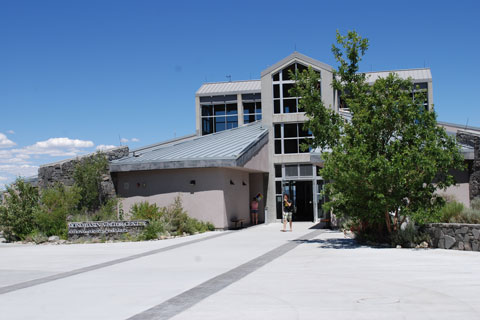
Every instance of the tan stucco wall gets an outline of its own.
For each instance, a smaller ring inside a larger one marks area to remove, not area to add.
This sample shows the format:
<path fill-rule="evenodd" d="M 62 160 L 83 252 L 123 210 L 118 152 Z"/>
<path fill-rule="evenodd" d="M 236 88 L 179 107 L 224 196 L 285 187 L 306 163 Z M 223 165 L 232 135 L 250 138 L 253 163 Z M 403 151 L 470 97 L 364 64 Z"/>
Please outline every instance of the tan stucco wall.
<path fill-rule="evenodd" d="M 438 194 L 447 196 L 453 200 L 463 203 L 465 207 L 469 207 L 470 205 L 469 192 L 469 183 L 460 183 L 453 186 L 451 186 L 444 190 L 439 191 Z"/>
<path fill-rule="evenodd" d="M 162 206 L 167 206 L 173 203 L 176 196 L 180 195 L 184 208 L 190 216 L 200 220 L 212 222 L 216 228 L 225 228 L 232 227 L 231 217 L 244 218 L 249 223 L 249 172 L 226 168 L 194 168 L 190 169 L 172 169 L 145 171 L 119 172 L 117 176 L 117 193 L 121 197 L 124 210 L 127 214 L 135 202 L 147 201 Z M 190 180 L 195 180 L 195 185 L 190 184 Z M 230 185 L 230 179 L 234 184 Z"/>
<path fill-rule="evenodd" d="M 268 147 L 268 143 L 267 143 L 247 162 L 244 166 L 244 168 L 253 170 L 258 171 L 268 172 L 269 170 L 269 158 Z"/>

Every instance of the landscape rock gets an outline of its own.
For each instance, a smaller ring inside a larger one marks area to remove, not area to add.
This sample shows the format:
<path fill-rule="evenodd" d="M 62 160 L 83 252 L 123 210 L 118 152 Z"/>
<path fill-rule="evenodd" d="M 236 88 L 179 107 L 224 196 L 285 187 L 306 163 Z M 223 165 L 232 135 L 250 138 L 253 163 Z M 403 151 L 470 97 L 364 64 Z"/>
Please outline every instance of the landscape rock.
<path fill-rule="evenodd" d="M 55 242 L 60 240 L 58 236 L 50 236 L 48 239 L 49 242 Z"/>
<path fill-rule="evenodd" d="M 5 238 L 1 237 L 0 239 L 0 243 L 6 243 L 7 241 Z"/>
<path fill-rule="evenodd" d="M 454 237 L 447 235 L 445 235 L 445 249 L 449 249 L 455 244 L 456 240 Z"/>
<path fill-rule="evenodd" d="M 397 249 L 401 249 L 403 247 L 401 245 L 397 245 L 396 247 Z"/>
<path fill-rule="evenodd" d="M 428 248 L 429 246 L 427 242 L 425 241 L 424 241 L 420 243 L 419 246 L 421 248 Z"/>

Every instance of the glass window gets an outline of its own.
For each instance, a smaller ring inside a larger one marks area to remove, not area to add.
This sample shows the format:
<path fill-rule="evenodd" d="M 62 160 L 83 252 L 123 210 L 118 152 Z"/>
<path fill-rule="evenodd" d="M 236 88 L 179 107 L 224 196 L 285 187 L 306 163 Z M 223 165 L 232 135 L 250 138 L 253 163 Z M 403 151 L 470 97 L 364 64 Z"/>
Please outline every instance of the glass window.
<path fill-rule="evenodd" d="M 237 104 L 236 103 L 234 104 L 227 104 L 226 107 L 227 111 L 227 115 L 236 115 L 238 112 L 237 108 Z"/>
<path fill-rule="evenodd" d="M 261 107 L 261 102 L 256 102 L 255 105 L 255 113 L 261 113 L 262 108 Z"/>
<path fill-rule="evenodd" d="M 279 75 L 280 73 L 279 72 L 273 75 L 273 81 L 279 81 Z"/>
<path fill-rule="evenodd" d="M 289 73 L 289 71 L 290 71 L 294 73 L 295 71 L 295 64 L 291 64 L 291 65 L 287 67 L 282 70 L 282 77 L 283 81 L 287 80 L 291 80 Z"/>
<path fill-rule="evenodd" d="M 280 89 L 279 85 L 275 84 L 277 85 L 273 85 L 274 94 L 274 98 L 280 98 Z"/>
<path fill-rule="evenodd" d="M 214 115 L 217 116 L 221 115 L 225 115 L 225 105 L 223 104 L 221 105 L 215 105 L 214 108 Z"/>
<path fill-rule="evenodd" d="M 214 132 L 213 129 L 213 118 L 211 117 L 209 118 L 203 118 L 202 121 L 202 135 L 209 134 Z"/>
<path fill-rule="evenodd" d="M 225 117 L 216 117 L 215 120 L 215 128 L 214 132 L 217 132 L 222 131 L 226 129 Z"/>
<path fill-rule="evenodd" d="M 297 123 L 292 123 L 294 124 L 284 124 L 284 138 L 288 138 L 297 137 Z"/>
<path fill-rule="evenodd" d="M 281 124 L 275 124 L 274 127 L 274 137 L 277 138 L 281 138 Z"/>
<path fill-rule="evenodd" d="M 312 165 L 299 165 L 300 172 L 300 176 L 313 176 L 313 169 Z"/>
<path fill-rule="evenodd" d="M 284 109 L 284 113 L 293 113 L 297 112 L 297 103 L 295 98 L 291 99 L 284 99 L 283 102 Z"/>
<path fill-rule="evenodd" d="M 309 130 L 305 130 L 303 124 L 298 124 L 299 130 L 299 136 L 302 137 L 308 137 L 312 136 L 312 132 Z"/>
<path fill-rule="evenodd" d="M 253 102 L 244 102 L 243 105 L 244 110 L 244 114 L 256 113 L 255 112 L 255 103 Z"/>
<path fill-rule="evenodd" d="M 297 177 L 298 175 L 298 167 L 295 163 L 295 165 L 285 165 L 285 176 L 288 177 Z"/>
<path fill-rule="evenodd" d="M 227 125 L 227 129 L 230 129 L 238 127 L 238 117 L 236 116 L 228 116 L 226 117 Z"/>
<path fill-rule="evenodd" d="M 294 97 L 295 96 L 290 94 L 290 90 L 293 88 L 294 84 L 284 84 L 282 85 L 283 87 L 283 97 L 286 98 L 290 97 Z"/>
<path fill-rule="evenodd" d="M 283 202 L 282 195 L 277 195 L 276 198 L 276 215 L 277 219 L 282 219 Z"/>
<path fill-rule="evenodd" d="M 299 73 L 302 73 L 303 71 L 308 69 L 308 67 L 304 65 L 297 63 L 297 69 Z"/>
<path fill-rule="evenodd" d="M 275 114 L 279 114 L 280 112 L 280 100 L 274 100 L 274 112 Z"/>
<path fill-rule="evenodd" d="M 280 154 L 282 153 L 281 148 L 281 140 L 275 140 L 275 154 Z"/>
<path fill-rule="evenodd" d="M 310 138 L 301 138 L 303 139 L 299 139 L 299 152 L 302 153 L 307 153 L 311 151 L 313 149 L 310 146 L 311 142 L 312 144 L 312 139 Z M 302 148 L 302 144 L 309 146 L 304 150 L 303 148 Z"/>
<path fill-rule="evenodd" d="M 275 171 L 275 177 L 280 178 L 282 177 L 282 166 L 280 165 L 274 165 Z"/>
<path fill-rule="evenodd" d="M 244 115 L 244 122 L 245 124 L 250 123 L 256 121 L 256 119 L 255 114 L 247 114 L 249 115 Z"/>
<path fill-rule="evenodd" d="M 276 181 L 275 184 L 276 194 L 281 194 L 282 192 L 282 190 L 281 181 Z"/>
<path fill-rule="evenodd" d="M 201 106 L 202 110 L 202 116 L 212 116 L 213 114 L 212 109 L 213 111 L 213 106 L 211 105 L 203 105 Z"/>
<path fill-rule="evenodd" d="M 294 153 L 298 153 L 298 140 L 296 139 L 287 139 L 289 140 L 284 140 L 284 153 L 287 154 Z"/>

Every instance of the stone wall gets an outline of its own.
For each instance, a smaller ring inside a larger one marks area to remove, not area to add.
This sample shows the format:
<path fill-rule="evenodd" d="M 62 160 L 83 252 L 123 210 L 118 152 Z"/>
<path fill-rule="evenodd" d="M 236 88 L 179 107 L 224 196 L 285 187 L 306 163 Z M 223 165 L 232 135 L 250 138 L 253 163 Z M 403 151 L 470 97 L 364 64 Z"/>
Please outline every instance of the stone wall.
<path fill-rule="evenodd" d="M 53 185 L 56 183 L 61 183 L 65 185 L 70 186 L 74 184 L 73 174 L 76 164 L 87 158 L 94 156 L 97 153 L 92 153 L 83 156 L 41 166 L 38 171 L 38 186 L 41 188 L 45 188 Z M 102 186 L 102 197 L 109 198 L 115 196 L 115 188 L 110 174 L 106 174 L 102 176 L 101 188 Z M 103 151 L 109 161 L 110 161 L 122 158 L 129 154 L 129 149 L 127 145 L 112 149 Z"/>
<path fill-rule="evenodd" d="M 435 248 L 448 249 L 472 251 L 480 251 L 480 224 L 468 224 L 446 223 L 435 223 L 427 225 L 427 231 L 431 237 L 430 246 Z"/>
<path fill-rule="evenodd" d="M 469 195 L 471 201 L 476 197 L 480 197 L 480 136 L 465 132 L 458 131 L 456 137 L 457 141 L 463 144 L 469 145 L 474 148 L 474 157 L 470 176 L 469 185 L 469 190 L 470 188 Z"/>

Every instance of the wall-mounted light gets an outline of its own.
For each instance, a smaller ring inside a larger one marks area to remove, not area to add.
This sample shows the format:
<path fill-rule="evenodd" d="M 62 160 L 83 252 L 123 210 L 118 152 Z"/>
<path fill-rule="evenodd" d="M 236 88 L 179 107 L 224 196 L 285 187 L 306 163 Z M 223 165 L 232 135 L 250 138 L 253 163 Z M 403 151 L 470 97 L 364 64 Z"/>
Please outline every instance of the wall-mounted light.
<path fill-rule="evenodd" d="M 242 185 L 245 186 L 247 185 L 244 180 L 243 182 L 242 180 Z"/>
<path fill-rule="evenodd" d="M 235 184 L 231 179 L 230 181 L 230 185 L 235 185 Z"/>
<path fill-rule="evenodd" d="M 193 185 L 191 186 L 196 185 L 196 180 L 190 180 L 190 185 Z"/>

